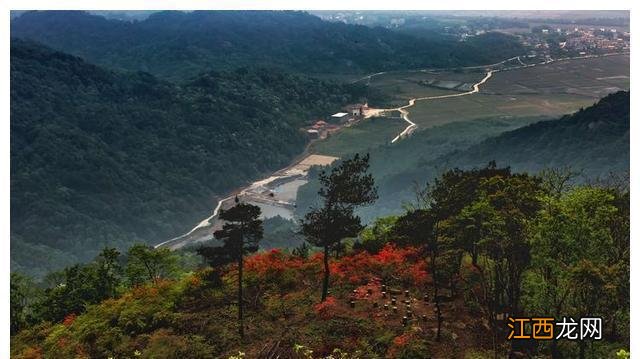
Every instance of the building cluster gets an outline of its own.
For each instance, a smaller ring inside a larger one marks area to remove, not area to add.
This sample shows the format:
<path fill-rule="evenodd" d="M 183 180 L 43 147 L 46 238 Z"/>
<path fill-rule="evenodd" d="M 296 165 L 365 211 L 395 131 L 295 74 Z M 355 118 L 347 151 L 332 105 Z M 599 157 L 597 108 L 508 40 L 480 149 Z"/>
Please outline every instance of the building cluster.
<path fill-rule="evenodd" d="M 313 139 L 323 139 L 345 126 L 349 126 L 364 118 L 365 114 L 368 109 L 368 104 L 353 104 L 343 107 L 343 112 L 339 112 L 332 115 L 325 119 L 318 119 L 310 126 L 305 129 L 308 136 Z"/>
<path fill-rule="evenodd" d="M 619 52 L 627 52 L 630 48 L 630 33 L 614 28 L 580 27 L 558 27 L 554 28 L 547 26 L 543 26 L 535 29 L 529 34 L 526 35 L 520 34 L 523 45 L 533 49 L 533 52 L 543 56 L 551 54 L 558 56 L 563 53 L 567 53 L 575 55 L 588 55 Z"/>
<path fill-rule="evenodd" d="M 319 118 L 313 125 L 309 126 L 306 130 L 307 135 L 312 139 L 322 139 L 326 138 L 328 134 L 332 133 L 338 130 L 340 127 L 334 124 L 331 124 Z"/>
<path fill-rule="evenodd" d="M 603 28 L 595 28 L 581 29 L 575 28 L 566 32 L 566 41 L 558 43 L 560 47 L 578 51 L 603 50 L 611 52 L 618 51 L 628 51 L 630 48 L 630 32 L 620 32 L 613 28 L 609 29 Z"/>

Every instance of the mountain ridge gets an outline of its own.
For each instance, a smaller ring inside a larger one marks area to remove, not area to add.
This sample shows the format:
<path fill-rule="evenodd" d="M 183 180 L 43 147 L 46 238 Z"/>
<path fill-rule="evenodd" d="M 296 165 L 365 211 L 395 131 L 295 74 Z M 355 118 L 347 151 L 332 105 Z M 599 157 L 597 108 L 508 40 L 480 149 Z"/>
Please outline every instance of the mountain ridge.
<path fill-rule="evenodd" d="M 113 68 L 146 71 L 166 79 L 177 80 L 188 78 L 212 69 L 227 69 L 260 63 L 306 73 L 352 73 L 359 74 L 395 69 L 489 64 L 522 53 L 522 47 L 514 37 L 497 33 L 488 33 L 463 42 L 439 35 L 426 39 L 398 33 L 380 27 L 372 28 L 360 25 L 327 22 L 305 12 L 295 11 L 200 11 L 188 12 L 164 11 L 151 14 L 147 19 L 139 21 L 121 21 L 77 11 L 26 12 L 11 22 L 11 35 L 41 42 L 48 46 L 82 57 L 93 63 Z"/>

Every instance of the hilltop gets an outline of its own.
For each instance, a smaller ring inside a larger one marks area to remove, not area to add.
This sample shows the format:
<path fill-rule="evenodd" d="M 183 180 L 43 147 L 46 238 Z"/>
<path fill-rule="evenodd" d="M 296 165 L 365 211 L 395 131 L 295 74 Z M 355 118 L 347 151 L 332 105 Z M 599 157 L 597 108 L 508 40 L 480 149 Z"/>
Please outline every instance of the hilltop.
<path fill-rule="evenodd" d="M 165 11 L 154 13 L 142 21 L 121 21 L 79 11 L 36 11 L 25 13 L 11 21 L 11 36 L 35 40 L 52 47 L 81 57 L 91 62 L 111 68 L 146 71 L 163 78 L 174 80 L 189 78 L 205 71 L 227 69 L 260 64 L 289 71 L 320 74 L 358 74 L 396 69 L 474 65 L 493 63 L 522 53 L 523 49 L 515 37 L 497 33 L 485 34 L 463 42 L 441 35 L 434 35 L 427 39 L 402 34 L 378 27 L 374 28 L 323 21 L 317 17 L 304 12 L 288 11 L 195 11 L 191 12 Z"/>

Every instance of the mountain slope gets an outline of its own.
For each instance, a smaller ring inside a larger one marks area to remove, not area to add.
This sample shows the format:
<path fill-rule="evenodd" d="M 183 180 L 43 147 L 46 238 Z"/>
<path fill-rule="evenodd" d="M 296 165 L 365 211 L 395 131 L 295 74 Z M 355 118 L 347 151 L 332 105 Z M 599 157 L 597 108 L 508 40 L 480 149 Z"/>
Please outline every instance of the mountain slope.
<path fill-rule="evenodd" d="M 81 59 L 28 42 L 13 40 L 11 47 L 11 213 L 12 269 L 35 274 L 92 257 L 105 245 L 123 247 L 134 241 L 158 242 L 184 231 L 193 220 L 211 211 L 215 197 L 286 164 L 303 149 L 306 141 L 298 129 L 314 117 L 324 115 L 344 104 L 358 100 L 366 89 L 355 85 L 340 85 L 263 69 L 240 69 L 234 72 L 210 72 L 179 86 L 159 80 L 146 73 L 115 73 L 87 63 Z"/>
<path fill-rule="evenodd" d="M 386 29 L 327 22 L 304 12 L 278 11 L 201 11 L 187 12 L 167 11 L 155 13 L 142 21 L 121 21 L 77 11 L 40 11 L 26 13 L 11 21 L 11 33 L 13 37 L 29 38 L 104 66 L 133 70 L 143 70 L 168 79 L 186 78 L 207 70 L 258 64 L 276 66 L 307 73 L 357 73 L 421 67 L 435 67 L 493 63 L 522 53 L 522 48 L 514 37 L 496 33 L 483 35 L 464 42 L 437 35 L 426 39 L 397 33 Z"/>
<path fill-rule="evenodd" d="M 447 162 L 452 161 L 466 166 L 483 164 L 494 159 L 500 165 L 509 165 L 517 171 L 536 172 L 545 168 L 569 167 L 581 171 L 585 177 L 590 178 L 606 176 L 611 172 L 622 173 L 629 170 L 630 110 L 630 93 L 621 91 L 607 96 L 591 107 L 584 109 L 555 121 L 542 121 L 508 132 L 487 140 L 464 151 L 452 153 L 440 159 Z"/>

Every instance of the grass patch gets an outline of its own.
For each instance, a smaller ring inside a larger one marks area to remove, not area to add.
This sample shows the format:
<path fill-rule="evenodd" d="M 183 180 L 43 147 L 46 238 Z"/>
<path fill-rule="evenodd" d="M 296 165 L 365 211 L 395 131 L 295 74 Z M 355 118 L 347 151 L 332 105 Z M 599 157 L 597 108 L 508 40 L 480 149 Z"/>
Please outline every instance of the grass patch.
<path fill-rule="evenodd" d="M 371 118 L 351 127 L 345 128 L 327 138 L 312 145 L 311 150 L 312 153 L 342 157 L 348 154 L 359 152 L 363 153 L 382 145 L 389 144 L 393 138 L 407 126 L 407 123 L 399 118 L 399 113 L 396 112 L 384 117 Z"/>

